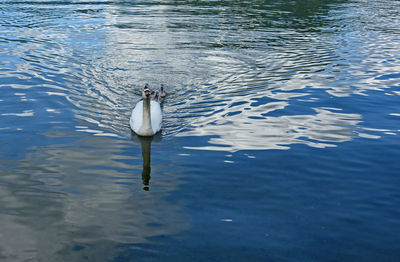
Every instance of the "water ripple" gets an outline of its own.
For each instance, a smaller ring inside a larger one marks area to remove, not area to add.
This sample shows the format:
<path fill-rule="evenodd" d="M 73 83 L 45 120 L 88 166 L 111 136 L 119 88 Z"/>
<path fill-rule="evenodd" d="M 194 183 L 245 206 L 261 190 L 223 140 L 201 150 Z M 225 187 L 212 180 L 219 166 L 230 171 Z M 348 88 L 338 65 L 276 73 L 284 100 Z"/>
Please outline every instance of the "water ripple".
<path fill-rule="evenodd" d="M 3 8 L 1 28 L 8 28 L 0 36 L 1 52 L 4 59 L 1 77 L 1 87 L 29 91 L 22 97 L 9 92 L 8 96 L 25 103 L 17 110 L 7 110 L 1 114 L 6 117 L 20 117 L 35 116 L 44 108 L 46 113 L 54 115 L 68 112 L 77 120 L 78 132 L 124 137 L 130 137 L 128 122 L 130 112 L 140 97 L 140 88 L 148 81 L 154 89 L 161 83 L 165 83 L 169 94 L 164 106 L 163 136 L 167 137 L 178 136 L 210 136 L 210 145 L 203 148 L 225 150 L 289 148 L 291 144 L 301 143 L 316 147 L 335 146 L 358 136 L 371 137 L 363 124 L 363 109 L 348 110 L 338 99 L 354 96 L 368 96 L 371 91 L 384 92 L 389 95 L 398 95 L 394 89 L 398 80 L 398 53 L 400 41 L 392 39 L 391 24 L 377 16 L 372 17 L 384 23 L 374 29 L 364 26 L 365 21 L 356 19 L 373 12 L 372 7 L 350 12 L 347 8 L 357 8 L 350 5 L 332 10 L 330 14 L 321 13 L 299 14 L 297 27 L 290 24 L 281 16 L 292 11 L 291 7 L 278 1 L 280 12 L 275 13 L 277 6 L 256 2 L 272 12 L 264 12 L 238 4 L 237 8 L 225 9 L 218 5 L 203 3 L 189 11 L 185 5 L 158 2 L 114 5 L 110 2 L 82 2 L 65 5 L 58 2 L 47 2 L 43 5 L 37 1 L 8 3 Z M 377 41 L 371 42 L 366 39 L 376 38 L 376 31 L 385 32 Z M 57 102 L 43 98 L 44 94 L 57 98 Z M 71 19 L 66 28 L 59 22 Z M 196 20 L 192 22 L 190 12 L 196 13 Z M 353 21 L 352 28 L 348 28 L 348 20 Z M 305 19 L 314 20 L 311 27 Z M 336 13 L 342 19 L 332 19 Z M 37 19 L 28 19 L 33 13 Z M 343 14 L 353 14 L 349 18 Z"/>
<path fill-rule="evenodd" d="M 328 257 L 364 259 L 378 261 L 394 258 L 397 251 L 393 244 L 398 238 L 398 185 L 396 178 L 400 113 L 398 105 L 400 48 L 398 2 L 390 0 L 314 1 L 259 0 L 227 1 L 143 1 L 13 1 L 7 0 L 0 3 L 0 135 L 1 139 L 0 218 L 2 223 L 0 257 L 8 261 L 110 261 L 127 259 L 160 260 L 184 260 L 204 252 L 204 260 L 217 253 L 216 259 L 259 260 L 323 260 Z M 163 82 L 168 92 L 165 102 L 162 134 L 154 138 L 153 150 L 150 155 L 150 141 L 133 136 L 129 128 L 129 117 L 145 83 L 156 89 Z M 350 254 L 346 245 L 345 239 L 355 243 Z"/>

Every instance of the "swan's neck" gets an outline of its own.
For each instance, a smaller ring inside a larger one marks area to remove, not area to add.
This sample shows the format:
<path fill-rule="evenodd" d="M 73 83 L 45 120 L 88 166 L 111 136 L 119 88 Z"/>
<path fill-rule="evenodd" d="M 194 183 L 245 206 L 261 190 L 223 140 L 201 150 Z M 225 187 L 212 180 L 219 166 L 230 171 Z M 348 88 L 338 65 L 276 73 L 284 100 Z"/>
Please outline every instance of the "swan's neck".
<path fill-rule="evenodd" d="M 142 127 L 139 129 L 141 129 L 143 134 L 148 135 L 152 135 L 153 131 L 152 130 L 151 123 L 150 104 L 150 99 L 151 98 L 147 97 L 143 99 L 143 112 Z"/>

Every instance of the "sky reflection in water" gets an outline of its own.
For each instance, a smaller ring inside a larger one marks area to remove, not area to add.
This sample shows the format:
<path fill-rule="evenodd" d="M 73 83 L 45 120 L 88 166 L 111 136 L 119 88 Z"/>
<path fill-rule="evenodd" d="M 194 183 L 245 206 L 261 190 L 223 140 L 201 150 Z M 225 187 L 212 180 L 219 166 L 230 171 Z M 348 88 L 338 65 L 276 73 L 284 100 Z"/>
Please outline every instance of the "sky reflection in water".
<path fill-rule="evenodd" d="M 2 148 L 0 152 L 0 219 L 3 226 L 0 235 L 0 257 L 10 261 L 23 260 L 64 261 L 123 261 L 120 255 L 139 250 L 154 255 L 154 250 L 164 247 L 165 254 L 188 252 L 185 258 L 193 258 L 197 254 L 231 254 L 220 261 L 251 257 L 260 261 L 275 251 L 277 260 L 296 261 L 296 257 L 281 255 L 294 253 L 307 260 L 326 257 L 336 250 L 346 250 L 338 260 L 346 261 L 348 248 L 339 245 L 349 240 L 356 247 L 360 260 L 370 257 L 371 245 L 391 254 L 398 222 L 394 217 L 397 209 L 396 178 L 392 173 L 396 166 L 400 113 L 398 108 L 400 45 L 398 6 L 396 1 L 361 1 L 354 1 L 241 1 L 152 1 L 82 2 L 2 1 L 0 8 L 0 131 Z M 164 82 L 168 93 L 164 106 L 163 132 L 151 141 L 144 141 L 131 134 L 128 123 L 130 112 L 140 97 L 140 90 L 147 81 L 154 89 Z M 376 153 L 383 146 L 387 155 L 380 160 Z M 382 221 L 382 225 L 370 226 L 370 221 Z M 303 246 L 304 238 L 308 239 L 311 247 Z M 298 233 L 301 243 L 293 240 Z M 371 231 L 377 239 L 367 237 Z"/>

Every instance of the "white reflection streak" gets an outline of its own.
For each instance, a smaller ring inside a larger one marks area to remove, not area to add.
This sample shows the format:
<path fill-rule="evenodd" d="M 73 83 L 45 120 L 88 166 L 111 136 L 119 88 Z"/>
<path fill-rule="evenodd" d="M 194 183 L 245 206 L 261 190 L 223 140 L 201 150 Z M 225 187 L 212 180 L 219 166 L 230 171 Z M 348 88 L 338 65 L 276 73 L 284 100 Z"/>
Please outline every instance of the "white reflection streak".
<path fill-rule="evenodd" d="M 237 106 L 234 109 L 242 113 L 228 117 L 226 111 L 218 112 L 210 118 L 202 117 L 196 123 L 192 123 L 194 129 L 180 134 L 178 136 L 217 136 L 210 139 L 209 142 L 212 146 L 198 147 L 185 147 L 192 149 L 216 150 L 225 151 L 252 150 L 277 149 L 289 149 L 291 144 L 304 144 L 314 147 L 322 148 L 327 147 L 334 147 L 336 143 L 343 142 L 351 140 L 354 134 L 353 130 L 356 125 L 360 123 L 361 115 L 357 114 L 348 114 L 335 112 L 331 109 L 314 108 L 315 114 L 304 115 L 282 116 L 275 117 L 271 116 L 261 116 L 273 111 L 284 108 L 289 105 L 288 102 L 276 102 L 264 104 L 256 107 L 249 107 L 249 102 L 240 106 L 240 111 Z M 215 112 L 224 108 L 214 108 Z M 253 118 L 258 116 L 258 120 Z"/>
<path fill-rule="evenodd" d="M 5 116 L 12 116 L 25 117 L 29 117 L 34 116 L 34 114 L 33 110 L 25 110 L 21 113 L 4 113 L 0 115 Z"/>

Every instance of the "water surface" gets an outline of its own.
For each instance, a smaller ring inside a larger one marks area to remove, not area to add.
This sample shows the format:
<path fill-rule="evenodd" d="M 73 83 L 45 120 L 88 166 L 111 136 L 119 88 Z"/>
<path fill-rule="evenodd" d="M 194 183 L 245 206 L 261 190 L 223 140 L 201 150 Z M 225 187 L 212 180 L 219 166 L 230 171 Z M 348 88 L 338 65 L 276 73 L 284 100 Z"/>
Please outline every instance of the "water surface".
<path fill-rule="evenodd" d="M 400 90 L 400 7 L 397 0 L 377 1 L 236 1 L 0 1 L 0 222 L 0 259 L 7 261 L 398 261 L 400 257 L 400 196 L 399 192 L 400 120 L 399 100 Z M 129 130 L 129 117 L 145 82 L 155 89 L 163 82 L 169 93 L 163 106 L 164 116 L 162 132 L 150 140 L 139 138 Z"/>

